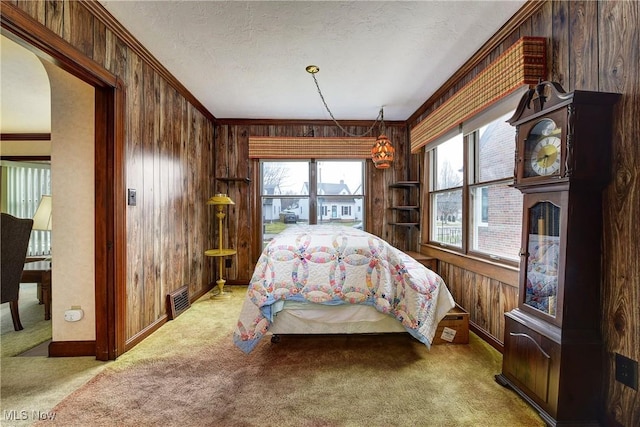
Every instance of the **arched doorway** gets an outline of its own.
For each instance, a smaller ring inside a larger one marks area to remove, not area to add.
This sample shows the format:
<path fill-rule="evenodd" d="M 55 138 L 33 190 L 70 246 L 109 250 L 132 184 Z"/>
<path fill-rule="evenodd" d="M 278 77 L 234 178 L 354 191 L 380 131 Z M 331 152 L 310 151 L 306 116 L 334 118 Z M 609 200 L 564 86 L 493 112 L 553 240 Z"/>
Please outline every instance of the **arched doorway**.
<path fill-rule="evenodd" d="M 94 208 L 95 220 L 95 340 L 71 340 L 52 343 L 49 349 L 50 356 L 68 356 L 95 355 L 98 360 L 114 359 L 124 351 L 123 319 L 116 316 L 119 298 L 124 292 L 125 225 L 124 204 L 116 195 L 124 193 L 123 131 L 124 91 L 122 83 L 113 75 L 99 65 L 89 60 L 59 37 L 22 13 L 11 4 L 4 4 L 1 11 L 2 23 L 2 34 L 83 81 L 94 87 L 95 93 L 95 136 Z"/>

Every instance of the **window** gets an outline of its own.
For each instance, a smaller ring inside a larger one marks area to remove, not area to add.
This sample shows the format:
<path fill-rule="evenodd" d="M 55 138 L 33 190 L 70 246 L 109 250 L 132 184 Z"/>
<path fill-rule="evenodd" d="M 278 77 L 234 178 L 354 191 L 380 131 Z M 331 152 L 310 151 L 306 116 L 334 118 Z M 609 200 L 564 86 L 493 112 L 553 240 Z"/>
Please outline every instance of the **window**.
<path fill-rule="evenodd" d="M 483 126 L 456 135 L 437 145 L 428 152 L 431 163 L 430 190 L 431 211 L 429 240 L 433 243 L 458 250 L 509 262 L 517 262 L 521 237 L 522 195 L 519 190 L 511 187 L 514 172 L 515 128 L 505 122 L 513 113 L 509 113 L 493 120 Z"/>
<path fill-rule="evenodd" d="M 462 207 L 463 165 L 463 141 L 462 134 L 458 134 L 435 148 L 432 152 L 434 165 L 432 179 L 431 206 L 432 217 L 431 224 L 431 234 L 432 240 L 441 244 L 462 247 Z"/>
<path fill-rule="evenodd" d="M 364 161 L 324 161 L 325 160 L 294 160 L 261 161 L 261 187 L 263 234 L 263 245 L 267 243 L 274 236 L 286 228 L 298 224 L 338 223 L 349 226 L 362 226 L 364 199 Z"/>
<path fill-rule="evenodd" d="M 471 250 L 494 257 L 517 261 L 520 246 L 522 210 L 522 195 L 520 191 L 508 185 L 512 183 L 514 172 L 515 128 L 505 121 L 513 114 L 508 114 L 497 119 L 475 131 L 469 136 L 473 159 L 472 165 L 475 173 L 471 174 L 470 185 L 470 205 L 472 214 L 470 220 Z"/>
<path fill-rule="evenodd" d="M 6 212 L 14 216 L 22 218 L 32 218 L 39 204 L 42 195 L 51 195 L 51 172 L 49 163 L 23 162 L 2 161 L 3 177 L 6 177 L 6 193 L 3 197 L 6 204 Z M 31 234 L 27 255 L 31 256 L 51 254 L 51 231 L 34 230 Z"/>

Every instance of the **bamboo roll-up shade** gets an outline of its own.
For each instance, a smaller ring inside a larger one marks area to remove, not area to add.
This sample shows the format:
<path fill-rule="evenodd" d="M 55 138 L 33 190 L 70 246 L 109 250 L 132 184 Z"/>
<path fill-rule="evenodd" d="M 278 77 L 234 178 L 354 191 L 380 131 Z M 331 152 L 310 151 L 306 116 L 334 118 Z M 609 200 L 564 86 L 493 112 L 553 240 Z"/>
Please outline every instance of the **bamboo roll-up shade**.
<path fill-rule="evenodd" d="M 416 153 L 420 148 L 444 135 L 449 131 L 524 85 L 536 84 L 541 79 L 546 80 L 546 39 L 538 37 L 523 37 L 503 53 L 473 79 L 427 116 L 410 131 L 411 153 Z"/>
<path fill-rule="evenodd" d="M 376 139 L 371 137 L 363 138 L 342 138 L 334 137 L 326 138 L 304 137 L 249 137 L 249 157 L 261 159 L 307 159 L 311 158 L 318 159 L 363 159 L 371 157 L 371 149 Z"/>

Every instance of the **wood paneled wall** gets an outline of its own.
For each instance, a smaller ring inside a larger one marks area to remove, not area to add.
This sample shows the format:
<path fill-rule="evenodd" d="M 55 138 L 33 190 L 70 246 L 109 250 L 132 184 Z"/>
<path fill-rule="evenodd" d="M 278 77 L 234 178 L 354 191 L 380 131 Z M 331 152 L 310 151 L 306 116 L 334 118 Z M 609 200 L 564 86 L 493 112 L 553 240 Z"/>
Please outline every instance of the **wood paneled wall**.
<path fill-rule="evenodd" d="M 213 270 L 203 252 L 213 247 L 213 214 L 205 203 L 213 192 L 214 158 L 213 142 L 214 132 L 213 117 L 141 47 L 132 42 L 130 35 L 100 11 L 100 5 L 73 1 L 19 1 L 12 2 L 36 20 L 122 80 L 126 91 L 125 133 L 126 145 L 126 186 L 137 192 L 137 204 L 126 208 L 127 239 L 126 278 L 125 339 L 127 346 L 134 344 L 149 330 L 166 318 L 166 294 L 186 284 L 192 297 L 204 293 L 213 279 Z M 122 194 L 123 201 L 128 195 Z"/>
<path fill-rule="evenodd" d="M 602 333 L 606 351 L 605 366 L 592 369 L 604 369 L 605 387 L 605 417 L 608 423 L 626 426 L 640 425 L 640 393 L 615 381 L 615 352 L 638 361 L 640 358 L 640 220 L 640 88 L 640 3 L 633 1 L 553 1 L 542 2 L 535 13 L 523 20 L 475 66 L 461 76 L 447 83 L 438 96 L 427 101 L 408 125 L 413 126 L 470 80 L 492 60 L 522 36 L 539 36 L 548 38 L 548 79 L 560 83 L 566 91 L 587 90 L 622 93 L 622 98 L 615 110 L 613 148 L 612 180 L 604 195 L 604 217 L 603 276 L 601 292 L 602 310 Z M 455 298 L 470 311 L 471 320 L 502 342 L 503 326 L 496 317 L 501 311 L 509 311 L 517 304 L 511 289 L 474 271 L 441 263 L 442 272 L 452 288 Z"/>
<path fill-rule="evenodd" d="M 468 311 L 470 322 L 489 336 L 484 339 L 493 339 L 500 343 L 504 343 L 504 328 L 505 324 L 504 313 L 517 306 L 518 287 L 513 285 L 447 262 L 439 261 L 439 273 L 447 284 L 457 303 Z"/>
<path fill-rule="evenodd" d="M 213 158 L 213 126 L 172 87 L 134 54 L 128 51 L 127 72 L 127 110 L 131 112 L 127 116 L 127 187 L 137 191 L 137 205 L 127 207 L 127 338 L 132 337 L 166 315 L 166 294 L 188 284 L 191 297 L 202 293 L 212 281 L 213 264 L 204 255 L 204 251 L 213 247 L 213 212 L 206 202 L 211 195 Z"/>
<path fill-rule="evenodd" d="M 247 120 L 220 120 L 216 128 L 216 156 L 215 177 L 253 178 L 251 183 L 233 181 L 229 182 L 216 180 L 216 191 L 229 194 L 236 204 L 229 207 L 228 230 L 229 235 L 224 237 L 230 248 L 237 249 L 238 253 L 234 261 L 234 267 L 227 271 L 231 283 L 247 283 L 251 277 L 255 263 L 259 255 L 261 243 L 253 232 L 256 227 L 260 227 L 260 217 L 255 208 L 260 206 L 259 193 L 259 183 L 256 174 L 257 162 L 248 160 L 248 146 L 249 136 L 300 136 L 312 134 L 316 137 L 344 136 L 341 130 L 331 122 L 273 121 Z M 390 214 L 389 207 L 397 195 L 389 191 L 389 184 L 399 180 L 418 179 L 419 155 L 408 155 L 408 135 L 404 124 L 386 123 L 386 131 L 398 153 L 392 168 L 385 170 L 376 170 L 371 161 L 366 161 L 366 193 L 365 222 L 367 231 L 382 237 L 398 248 L 405 250 L 416 250 L 418 234 L 417 230 L 412 233 L 406 228 L 389 226 L 387 222 Z M 357 134 L 367 131 L 372 122 L 353 123 L 341 123 L 349 132 Z M 402 203 L 396 199 L 395 204 Z"/>

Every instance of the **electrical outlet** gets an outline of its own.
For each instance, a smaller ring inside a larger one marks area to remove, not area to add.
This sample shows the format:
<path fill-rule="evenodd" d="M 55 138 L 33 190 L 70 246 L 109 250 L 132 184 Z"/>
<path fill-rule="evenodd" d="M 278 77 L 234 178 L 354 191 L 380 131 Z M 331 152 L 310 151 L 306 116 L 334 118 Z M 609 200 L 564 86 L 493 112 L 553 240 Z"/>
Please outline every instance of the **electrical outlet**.
<path fill-rule="evenodd" d="M 615 375 L 616 381 L 620 382 L 638 391 L 638 362 L 617 353 L 615 355 Z"/>
<path fill-rule="evenodd" d="M 82 319 L 84 314 L 82 309 L 71 309 L 65 311 L 64 316 L 65 321 L 71 322 L 75 322 L 78 321 Z"/>

